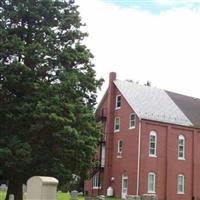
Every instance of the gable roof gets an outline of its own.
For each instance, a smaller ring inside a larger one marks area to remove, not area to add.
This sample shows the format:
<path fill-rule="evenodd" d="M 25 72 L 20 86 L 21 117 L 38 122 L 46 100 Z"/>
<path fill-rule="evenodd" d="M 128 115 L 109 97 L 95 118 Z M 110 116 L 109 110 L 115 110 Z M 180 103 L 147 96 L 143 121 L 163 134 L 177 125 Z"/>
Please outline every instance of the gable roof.
<path fill-rule="evenodd" d="M 185 105 L 179 106 L 180 101 L 176 100 L 174 103 L 174 99 L 178 99 L 180 98 L 175 98 L 175 95 L 169 94 L 165 91 L 161 89 L 147 86 L 139 85 L 135 83 L 128 81 L 115 80 L 114 83 L 118 89 L 127 101 L 132 108 L 132 110 L 133 108 L 140 119 L 145 119 L 163 122 L 181 125 L 186 126 L 194 126 L 193 122 L 194 121 L 189 118 L 192 117 L 188 114 L 187 116 L 182 110 L 182 106 L 185 107 L 183 106 Z M 187 109 L 185 109 L 185 112 L 187 112 Z M 200 112 L 200 108 L 199 106 L 199 110 Z M 170 97 L 173 96 L 174 98 Z"/>
<path fill-rule="evenodd" d="M 190 120 L 194 126 L 200 128 L 200 99 L 184 95 L 175 93 L 174 92 L 166 91 L 166 92 L 170 97 L 182 111 Z"/>

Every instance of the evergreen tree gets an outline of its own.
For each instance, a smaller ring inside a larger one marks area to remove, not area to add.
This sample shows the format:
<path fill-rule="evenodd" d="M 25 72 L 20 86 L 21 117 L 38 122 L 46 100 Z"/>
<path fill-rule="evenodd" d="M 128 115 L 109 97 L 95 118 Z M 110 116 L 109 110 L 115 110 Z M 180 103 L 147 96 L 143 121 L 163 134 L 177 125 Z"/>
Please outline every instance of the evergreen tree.
<path fill-rule="evenodd" d="M 22 183 L 25 183 L 28 178 L 34 175 L 44 175 L 57 177 L 60 182 L 70 180 L 72 174 L 83 175 L 92 165 L 91 159 L 95 153 L 96 145 L 99 138 L 99 130 L 95 121 L 94 112 L 94 106 L 96 103 L 96 89 L 101 86 L 102 80 L 96 80 L 94 66 L 91 61 L 92 55 L 83 42 L 84 37 L 88 35 L 81 31 L 82 23 L 77 7 L 72 0 L 1 0 L 0 3 L 0 176 L 9 181 L 9 186 L 7 194 L 7 199 L 9 194 L 15 194 L 15 200 L 22 200 Z"/>

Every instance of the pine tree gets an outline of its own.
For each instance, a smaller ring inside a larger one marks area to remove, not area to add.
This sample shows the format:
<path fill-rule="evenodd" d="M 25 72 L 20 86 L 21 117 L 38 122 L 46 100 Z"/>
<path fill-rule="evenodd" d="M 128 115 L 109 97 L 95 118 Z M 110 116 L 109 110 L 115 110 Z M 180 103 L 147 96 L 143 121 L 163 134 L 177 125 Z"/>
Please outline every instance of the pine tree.
<path fill-rule="evenodd" d="M 82 23 L 77 7 L 72 0 L 1 0 L 0 3 L 0 176 L 9 181 L 9 186 L 7 194 L 7 200 L 9 194 L 15 194 L 15 200 L 22 200 L 22 185 L 30 177 L 34 175 L 44 175 L 57 177 L 62 182 L 70 180 L 72 174 L 83 175 L 92 165 L 92 158 L 95 153 L 96 145 L 100 135 L 99 130 L 95 121 L 94 111 L 94 107 L 96 103 L 96 89 L 101 86 L 102 80 L 96 79 L 95 71 L 92 62 L 92 54 L 83 43 L 83 39 L 88 35 L 81 31 Z"/>

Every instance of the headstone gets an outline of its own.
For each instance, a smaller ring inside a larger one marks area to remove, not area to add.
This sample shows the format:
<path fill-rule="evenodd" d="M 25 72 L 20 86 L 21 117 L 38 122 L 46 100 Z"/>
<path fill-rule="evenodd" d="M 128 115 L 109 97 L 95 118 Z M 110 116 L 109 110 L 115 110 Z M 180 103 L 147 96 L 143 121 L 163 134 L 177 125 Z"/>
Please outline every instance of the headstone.
<path fill-rule="evenodd" d="M 105 196 L 103 195 L 101 195 L 97 197 L 99 198 L 97 199 L 101 200 L 105 200 Z"/>
<path fill-rule="evenodd" d="M 73 200 L 77 200 L 78 198 L 78 191 L 74 190 L 73 191 L 72 190 L 70 194 L 71 198 L 69 199 Z"/>
<path fill-rule="evenodd" d="M 7 191 L 7 185 L 5 184 L 1 184 L 0 187 L 0 191 Z"/>
<path fill-rule="evenodd" d="M 56 200 L 56 196 L 57 190 L 58 181 L 56 178 L 52 177 L 38 176 L 33 176 L 35 177 L 31 177 L 27 182 L 27 200 Z"/>
<path fill-rule="evenodd" d="M 10 194 L 9 196 L 9 200 L 14 200 L 14 194 Z"/>

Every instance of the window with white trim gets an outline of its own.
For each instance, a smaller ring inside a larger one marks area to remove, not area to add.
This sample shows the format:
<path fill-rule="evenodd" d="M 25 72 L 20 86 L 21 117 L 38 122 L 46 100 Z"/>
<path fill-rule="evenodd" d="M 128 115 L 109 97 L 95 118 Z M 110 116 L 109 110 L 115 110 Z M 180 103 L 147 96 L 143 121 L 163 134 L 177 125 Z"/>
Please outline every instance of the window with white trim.
<path fill-rule="evenodd" d="M 100 188 L 100 180 L 98 175 L 97 175 L 93 177 L 93 189 L 97 189 Z"/>
<path fill-rule="evenodd" d="M 117 154 L 117 158 L 121 158 L 122 156 L 123 142 L 122 140 L 118 140 Z"/>
<path fill-rule="evenodd" d="M 180 174 L 177 176 L 177 194 L 184 194 L 184 175 Z"/>
<path fill-rule="evenodd" d="M 179 135 L 178 140 L 178 159 L 183 160 L 185 159 L 185 137 L 183 135 Z"/>
<path fill-rule="evenodd" d="M 114 132 L 116 132 L 120 131 L 120 118 L 119 117 L 115 117 L 114 126 Z"/>
<path fill-rule="evenodd" d="M 149 172 L 148 175 L 148 193 L 155 193 L 156 181 L 156 174 L 153 172 Z"/>
<path fill-rule="evenodd" d="M 135 128 L 135 114 L 133 113 L 131 113 L 129 117 L 129 127 L 130 129 Z"/>
<path fill-rule="evenodd" d="M 116 98 L 116 102 L 115 107 L 116 109 L 120 109 L 121 107 L 121 95 L 117 95 Z"/>
<path fill-rule="evenodd" d="M 155 131 L 151 131 L 149 137 L 149 156 L 154 157 L 156 157 L 156 153 L 157 141 L 157 133 Z"/>

